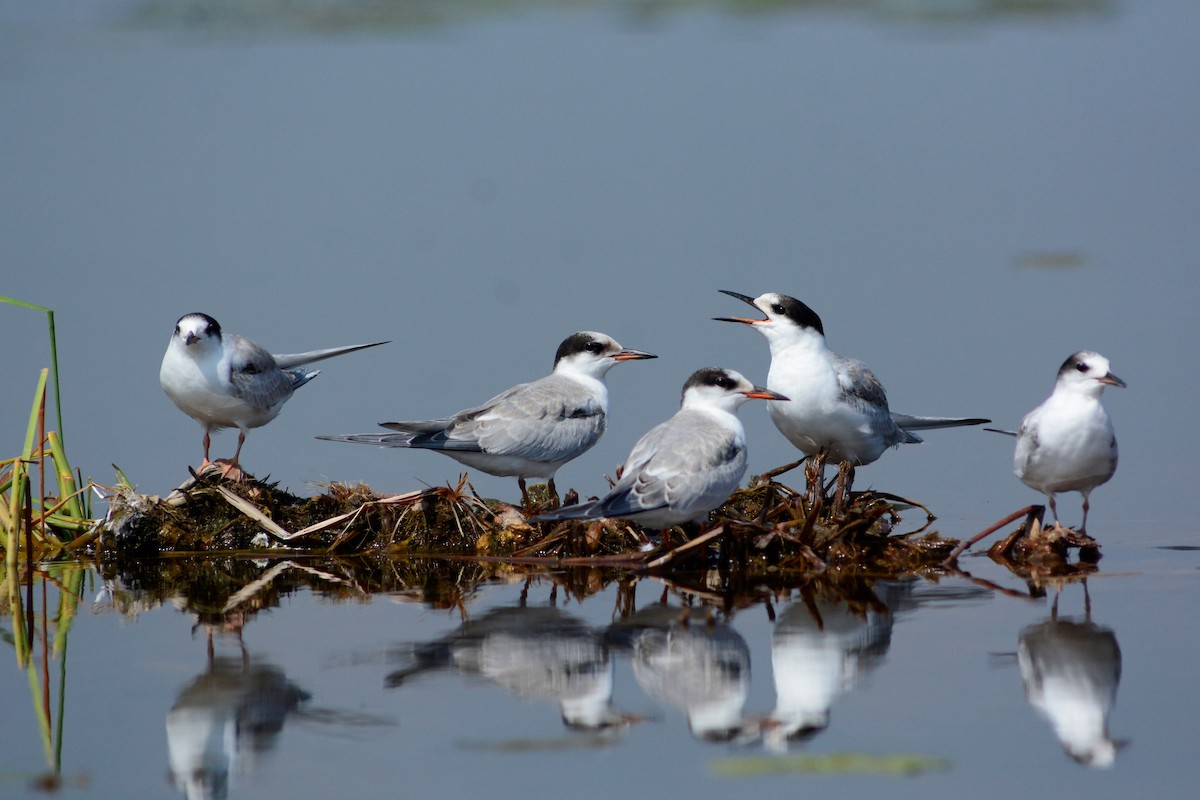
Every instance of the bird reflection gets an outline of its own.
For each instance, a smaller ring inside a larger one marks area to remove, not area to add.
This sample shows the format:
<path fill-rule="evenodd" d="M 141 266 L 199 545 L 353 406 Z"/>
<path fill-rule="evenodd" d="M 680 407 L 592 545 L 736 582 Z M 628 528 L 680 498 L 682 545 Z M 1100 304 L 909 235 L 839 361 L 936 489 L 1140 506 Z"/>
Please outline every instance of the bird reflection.
<path fill-rule="evenodd" d="M 275 746 L 286 719 L 310 696 L 286 678 L 282 670 L 270 664 L 255 662 L 244 656 L 240 658 L 216 657 L 210 660 L 208 669 L 183 688 L 167 715 L 166 726 L 171 776 L 177 789 L 188 798 L 225 798 L 228 793 L 231 773 L 248 771 Z"/>
<path fill-rule="evenodd" d="M 1019 636 L 1018 661 L 1028 701 L 1049 722 L 1067 754 L 1077 762 L 1095 768 L 1111 767 L 1121 743 L 1114 741 L 1108 734 L 1108 717 L 1115 700 L 1121 672 L 1121 652 L 1112 630 L 1095 625 L 1088 614 L 1084 621 L 1057 619 L 1056 608 L 1050 619 L 1024 629 Z"/>
<path fill-rule="evenodd" d="M 882 662 L 890 645 L 893 622 L 892 609 L 907 601 L 907 583 L 887 587 L 887 605 L 870 595 L 871 602 L 855 604 L 863 607 L 855 610 L 846 599 L 835 597 L 815 599 L 808 596 L 791 604 L 779 615 L 772 636 L 772 664 L 777 700 L 764 733 L 764 746 L 775 751 L 786 751 L 789 742 L 807 739 L 824 730 L 829 724 L 831 707 L 838 696 L 853 689 Z"/>
<path fill-rule="evenodd" d="M 750 652 L 745 640 L 728 625 L 711 621 L 702 609 L 686 609 L 662 605 L 645 608 L 608 628 L 608 640 L 629 650 L 635 679 L 646 694 L 656 700 L 681 710 L 686 715 L 690 731 L 698 738 L 709 742 L 747 741 L 758 734 L 758 724 L 742 715 L 750 685 Z"/>
<path fill-rule="evenodd" d="M 457 631 L 439 640 L 414 646 L 411 655 L 414 663 L 388 675 L 385 683 L 392 688 L 403 684 L 416 675 L 435 670 L 457 670 L 465 675 L 481 677 L 520 697 L 551 700 L 559 704 L 564 725 L 573 730 L 610 732 L 622 729 L 635 718 L 620 713 L 612 707 L 613 669 L 608 648 L 596 632 L 578 619 L 552 607 L 521 607 L 496 609 L 479 618 L 464 623 Z"/>

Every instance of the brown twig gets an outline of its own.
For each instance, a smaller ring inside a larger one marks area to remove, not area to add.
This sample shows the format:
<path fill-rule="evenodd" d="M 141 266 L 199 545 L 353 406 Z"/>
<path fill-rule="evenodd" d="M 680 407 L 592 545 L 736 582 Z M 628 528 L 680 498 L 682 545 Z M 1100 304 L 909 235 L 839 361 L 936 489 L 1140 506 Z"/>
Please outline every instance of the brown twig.
<path fill-rule="evenodd" d="M 966 550 L 984 538 L 1005 526 L 1024 516 L 1029 516 L 1044 513 L 1044 506 L 1030 505 L 1011 514 L 961 544 L 952 551 L 943 562 L 943 566 L 952 569 L 957 569 L 957 558 Z"/>

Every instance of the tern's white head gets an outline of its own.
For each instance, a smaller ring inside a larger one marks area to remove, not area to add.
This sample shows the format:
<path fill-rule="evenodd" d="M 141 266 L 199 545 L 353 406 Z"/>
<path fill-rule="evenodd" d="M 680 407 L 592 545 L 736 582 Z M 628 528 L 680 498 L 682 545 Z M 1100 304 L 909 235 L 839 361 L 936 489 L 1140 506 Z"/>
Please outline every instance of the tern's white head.
<path fill-rule="evenodd" d="M 173 332 L 171 345 L 180 347 L 193 356 L 220 348 L 222 340 L 221 328 L 218 322 L 206 314 L 198 312 L 194 312 L 182 316 L 178 321 Z"/>
<path fill-rule="evenodd" d="M 756 298 L 726 290 L 719 290 L 754 307 L 764 314 L 764 318 L 758 319 L 739 317 L 716 317 L 715 320 L 737 322 L 749 325 L 764 335 L 772 346 L 815 338 L 824 341 L 824 331 L 821 319 L 810 307 L 795 298 L 774 292 L 764 293 Z"/>
<path fill-rule="evenodd" d="M 1107 385 L 1126 387 L 1126 383 L 1111 373 L 1108 359 L 1098 353 L 1090 351 L 1079 351 L 1067 358 L 1059 369 L 1056 380 L 1056 390 L 1078 392 L 1095 397 L 1099 396 Z"/>
<path fill-rule="evenodd" d="M 556 353 L 554 364 L 554 373 L 571 373 L 584 375 L 597 379 L 603 378 L 611 368 L 621 361 L 657 358 L 653 354 L 623 347 L 617 341 L 603 333 L 591 331 L 584 331 L 571 334 L 560 345 Z"/>
<path fill-rule="evenodd" d="M 785 400 L 789 398 L 753 384 L 739 373 L 734 370 L 710 367 L 698 370 L 690 376 L 683 388 L 681 405 L 685 408 L 714 408 L 733 413 L 745 402 L 750 399 Z"/>

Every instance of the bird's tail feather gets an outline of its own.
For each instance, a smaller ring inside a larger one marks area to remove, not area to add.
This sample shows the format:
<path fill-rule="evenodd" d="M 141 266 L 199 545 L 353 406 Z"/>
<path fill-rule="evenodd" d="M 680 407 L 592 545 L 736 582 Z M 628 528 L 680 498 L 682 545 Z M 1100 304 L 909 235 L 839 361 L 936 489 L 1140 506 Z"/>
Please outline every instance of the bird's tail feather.
<path fill-rule="evenodd" d="M 411 447 L 414 434 L 384 434 L 370 433 L 368 434 L 334 435 L 317 435 L 316 439 L 322 440 L 346 442 L 367 444 L 385 447 Z"/>
<path fill-rule="evenodd" d="M 373 343 L 339 347 L 310 351 L 302 353 L 272 355 L 280 369 L 287 369 L 307 364 L 352 352 L 389 343 L 387 340 Z"/>
<path fill-rule="evenodd" d="M 599 505 L 599 501 L 592 501 L 565 507 L 538 515 L 529 519 L 530 523 L 535 523 L 568 520 L 586 519 L 595 516 L 594 509 Z"/>
<path fill-rule="evenodd" d="M 917 430 L 976 425 L 990 423 L 991 419 L 977 418 L 953 418 L 922 416 L 915 416 L 897 413 L 892 413 L 892 418 L 898 427 L 905 430 Z"/>
<path fill-rule="evenodd" d="M 284 371 L 291 376 L 293 390 L 297 389 L 304 385 L 320 374 L 321 370 L 309 370 L 301 368 L 297 369 L 289 369 Z"/>

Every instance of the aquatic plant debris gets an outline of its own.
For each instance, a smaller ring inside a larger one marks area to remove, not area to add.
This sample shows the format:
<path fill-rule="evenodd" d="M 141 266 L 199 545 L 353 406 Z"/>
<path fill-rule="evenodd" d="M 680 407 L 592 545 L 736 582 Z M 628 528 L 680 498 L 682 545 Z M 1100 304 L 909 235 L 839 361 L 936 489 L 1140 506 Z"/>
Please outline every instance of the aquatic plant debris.
<path fill-rule="evenodd" d="M 855 752 L 840 752 L 822 755 L 808 754 L 740 758 L 736 757 L 716 759 L 710 762 L 710 769 L 715 773 L 724 777 L 740 778 L 774 774 L 796 773 L 829 775 L 834 774 L 878 774 L 882 775 L 911 776 L 933 772 L 946 772 L 952 767 L 947 758 L 910 754 L 875 755 Z"/>
<path fill-rule="evenodd" d="M 602 565 L 662 572 L 680 569 L 736 568 L 757 575 L 769 570 L 862 569 L 891 575 L 938 567 L 957 543 L 923 527 L 906 533 L 899 532 L 901 510 L 919 505 L 878 492 L 856 492 L 835 505 L 771 480 L 756 482 L 734 493 L 705 529 L 677 530 L 668 537 L 621 520 L 564 521 L 531 526 L 527 518 L 558 503 L 543 483 L 530 487 L 528 508 L 479 497 L 463 474 L 456 484 L 388 496 L 378 495 L 365 485 L 329 484 L 324 494 L 305 499 L 257 479 L 223 481 L 215 468 L 194 475 L 165 499 L 138 494 L 126 486 L 112 497 L 103 545 L 120 553 L 141 555 L 216 551 L 342 553 L 388 552 L 392 554 L 477 557 L 531 565 Z"/>

